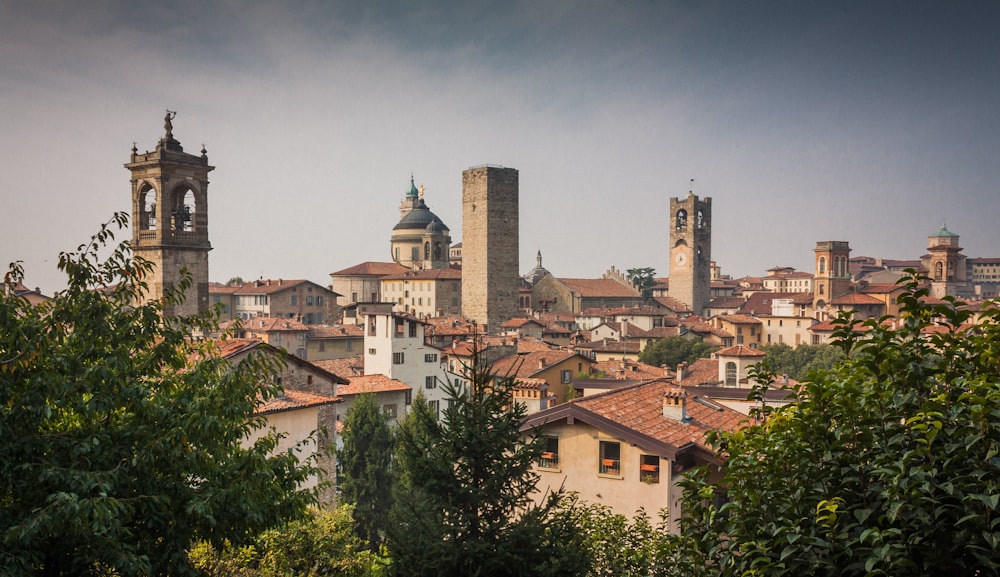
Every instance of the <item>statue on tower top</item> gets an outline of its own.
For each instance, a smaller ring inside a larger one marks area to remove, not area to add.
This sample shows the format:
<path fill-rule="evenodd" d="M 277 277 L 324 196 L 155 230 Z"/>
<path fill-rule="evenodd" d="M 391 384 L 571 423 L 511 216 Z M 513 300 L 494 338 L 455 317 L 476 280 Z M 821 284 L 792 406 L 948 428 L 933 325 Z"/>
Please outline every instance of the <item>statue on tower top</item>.
<path fill-rule="evenodd" d="M 171 111 L 167 109 L 164 121 L 165 137 L 167 139 L 173 139 L 172 128 L 172 120 L 176 115 L 176 111 Z"/>

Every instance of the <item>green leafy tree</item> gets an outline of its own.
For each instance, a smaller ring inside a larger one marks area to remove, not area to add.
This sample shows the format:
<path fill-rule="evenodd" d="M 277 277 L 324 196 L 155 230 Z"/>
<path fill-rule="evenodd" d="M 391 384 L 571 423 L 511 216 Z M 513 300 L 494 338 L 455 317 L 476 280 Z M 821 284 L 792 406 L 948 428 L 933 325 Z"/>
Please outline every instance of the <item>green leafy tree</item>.
<path fill-rule="evenodd" d="M 843 350 L 831 344 L 811 345 L 801 345 L 793 348 L 785 343 L 762 345 L 761 350 L 766 353 L 772 371 L 778 375 L 785 374 L 796 380 L 803 380 L 809 372 L 819 370 L 828 370 L 834 367 L 845 355 Z"/>
<path fill-rule="evenodd" d="M 238 547 L 227 544 L 218 549 L 205 541 L 193 547 L 190 554 L 193 564 L 198 570 L 211 577 L 314 577 L 330 575 L 349 577 L 373 576 L 382 575 L 387 561 L 366 550 L 364 543 L 355 535 L 353 509 L 349 504 L 332 509 L 311 509 L 307 517 L 295 520 L 284 526 L 266 531 L 249 544 Z"/>
<path fill-rule="evenodd" d="M 644 297 L 648 297 L 652 296 L 652 288 L 655 283 L 655 269 L 650 267 L 643 268 L 634 268 L 626 270 L 626 278 Z"/>
<path fill-rule="evenodd" d="M 359 537 L 370 551 L 378 553 L 387 525 L 392 496 L 392 478 L 393 440 L 387 417 L 380 408 L 374 393 L 359 395 L 347 412 L 344 422 L 343 447 L 338 453 L 338 485 L 344 501 L 354 506 L 356 520 L 354 526 Z"/>
<path fill-rule="evenodd" d="M 422 400 L 415 403 L 399 429 L 397 450 L 400 475 L 387 542 L 393 574 L 412 576 L 487 576 L 582 575 L 587 564 L 578 529 L 568 509 L 559 507 L 562 494 L 550 495 L 540 506 L 531 499 L 539 478 L 531 469 L 542 451 L 541 438 L 524 438 L 519 431 L 526 412 L 522 404 L 513 402 L 512 392 L 516 382 L 512 377 L 496 376 L 476 362 L 469 367 L 470 388 L 459 390 L 446 384 L 450 402 L 440 423 Z"/>
<path fill-rule="evenodd" d="M 707 358 L 719 348 L 708 344 L 701 340 L 678 336 L 661 339 L 648 345 L 639 356 L 639 361 L 655 366 L 662 366 L 675 367 L 682 362 L 690 364 L 701 358 Z"/>
<path fill-rule="evenodd" d="M 4 277 L 6 288 L 0 295 L 0 487 L 0 574 L 60 576 L 110 572 L 120 576 L 193 574 L 185 549 L 196 539 L 239 542 L 305 510 L 316 494 L 298 488 L 316 470 L 292 451 L 271 455 L 280 440 L 274 432 L 248 444 L 248 434 L 264 425 L 264 418 L 253 416 L 256 405 L 280 392 L 272 383 L 278 360 L 254 356 L 234 367 L 220 357 L 213 342 L 189 339 L 190 333 L 213 328 L 212 316 L 162 319 L 165 305 L 178 301 L 191 280 L 185 277 L 163 300 L 139 305 L 151 264 L 132 256 L 126 242 L 116 246 L 105 260 L 98 255 L 128 223 L 125 214 L 119 214 L 77 251 L 59 255 L 59 268 L 68 276 L 68 288 L 34 308 L 10 290 L 23 274 L 17 262 Z"/>
<path fill-rule="evenodd" d="M 720 452 L 729 456 L 718 478 L 701 471 L 688 477 L 684 493 L 684 536 L 677 539 L 674 575 L 1000 575 L 1000 321 L 1000 311 L 990 307 L 975 330 L 961 330 L 970 313 L 951 299 L 942 304 L 926 304 L 927 290 L 911 278 L 899 299 L 902 321 L 892 325 L 873 320 L 863 322 L 867 331 L 859 331 L 846 315 L 840 318 L 836 345 L 850 355 L 829 371 L 815 371 L 795 394 L 793 404 L 775 408 L 759 424 L 716 438 Z M 728 502 L 720 507 L 717 500 L 724 495 Z"/>

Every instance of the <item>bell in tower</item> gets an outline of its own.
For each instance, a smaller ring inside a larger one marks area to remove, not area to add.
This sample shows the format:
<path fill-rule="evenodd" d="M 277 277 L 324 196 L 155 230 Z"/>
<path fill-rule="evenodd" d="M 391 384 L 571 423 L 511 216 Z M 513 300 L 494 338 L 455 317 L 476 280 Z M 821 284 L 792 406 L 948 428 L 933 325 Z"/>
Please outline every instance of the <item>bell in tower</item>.
<path fill-rule="evenodd" d="M 185 270 L 191 277 L 191 286 L 185 291 L 183 302 L 167 306 L 165 316 L 186 316 L 206 311 L 209 307 L 208 284 L 208 251 L 212 250 L 208 237 L 207 191 L 209 182 L 207 174 L 215 168 L 208 164 L 207 153 L 203 146 L 200 156 L 186 153 L 173 134 L 173 121 L 177 112 L 167 110 L 164 120 L 164 135 L 153 150 L 141 154 L 133 144 L 130 162 L 124 165 L 131 173 L 132 197 L 132 248 L 135 255 L 153 263 L 154 269 L 147 281 L 149 289 L 144 300 L 159 299 L 177 284 Z"/>

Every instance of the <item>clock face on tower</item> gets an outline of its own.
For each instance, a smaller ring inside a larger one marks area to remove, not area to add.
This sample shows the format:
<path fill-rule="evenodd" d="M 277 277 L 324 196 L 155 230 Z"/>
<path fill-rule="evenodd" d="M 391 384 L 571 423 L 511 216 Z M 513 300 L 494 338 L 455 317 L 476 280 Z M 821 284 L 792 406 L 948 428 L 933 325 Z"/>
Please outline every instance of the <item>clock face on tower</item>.
<path fill-rule="evenodd" d="M 685 252 L 678 252 L 675 256 L 675 262 L 677 266 L 682 267 L 686 265 L 687 261 L 687 257 Z"/>

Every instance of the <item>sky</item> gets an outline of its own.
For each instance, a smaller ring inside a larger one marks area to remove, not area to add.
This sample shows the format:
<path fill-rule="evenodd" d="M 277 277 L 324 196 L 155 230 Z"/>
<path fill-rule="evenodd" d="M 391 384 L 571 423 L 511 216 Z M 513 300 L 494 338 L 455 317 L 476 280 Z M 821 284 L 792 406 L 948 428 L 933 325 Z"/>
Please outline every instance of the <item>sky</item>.
<path fill-rule="evenodd" d="M 426 189 L 425 201 L 461 242 L 461 171 L 489 163 L 517 169 L 520 181 L 520 269 L 526 274 L 540 249 L 545 267 L 558 277 L 596 278 L 609 268 L 651 267 L 668 275 L 668 199 L 693 193 L 713 200 L 713 256 L 726 275 L 761 275 L 778 264 L 811 272 L 816 241 L 849 240 L 853 254 L 912 260 L 923 254 L 929 236 L 946 223 L 970 257 L 1000 257 L 1000 3 L 989 1 L 771 1 L 563 0 L 415 2 L 181 0 L 176 2 L 0 0 L 0 262 L 24 261 L 27 285 L 49 294 L 66 283 L 56 268 L 59 252 L 77 248 L 117 211 L 130 211 L 129 149 L 152 150 L 162 135 L 165 109 L 177 111 L 172 133 L 190 153 L 205 146 L 212 166 L 208 205 L 211 279 L 304 278 L 326 285 L 330 273 L 366 261 L 389 261 L 389 237 L 411 177 Z"/>

